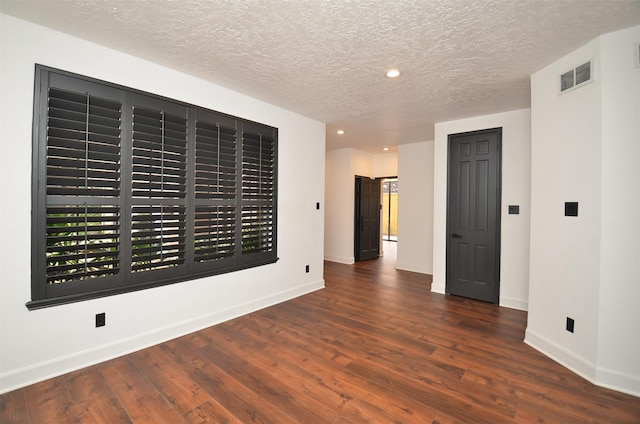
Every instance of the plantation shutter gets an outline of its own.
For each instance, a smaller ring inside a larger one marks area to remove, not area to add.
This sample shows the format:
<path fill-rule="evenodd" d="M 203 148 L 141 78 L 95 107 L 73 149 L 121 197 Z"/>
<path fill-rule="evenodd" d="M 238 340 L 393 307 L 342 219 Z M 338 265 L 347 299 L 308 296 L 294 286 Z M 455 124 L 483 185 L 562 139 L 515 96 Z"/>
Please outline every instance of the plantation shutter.
<path fill-rule="evenodd" d="M 205 263 L 212 261 L 230 264 L 236 252 L 236 215 L 237 171 L 236 160 L 237 138 L 236 119 L 198 109 L 196 113 L 195 133 L 195 185 L 194 262 Z"/>
<path fill-rule="evenodd" d="M 122 93 L 102 86 L 53 75 L 41 95 L 40 109 L 36 111 L 36 117 L 43 129 L 44 142 L 35 150 L 34 159 L 42 164 L 39 188 L 36 192 L 43 190 L 43 201 L 34 202 L 35 212 L 40 212 L 35 223 L 34 240 L 37 250 L 46 260 L 33 276 L 44 283 L 37 288 L 42 297 L 56 297 L 80 291 L 93 291 L 109 287 L 121 270 L 121 135 L 122 113 Z"/>
<path fill-rule="evenodd" d="M 134 99 L 132 119 L 131 225 L 131 272 L 135 274 L 143 271 L 164 270 L 162 275 L 167 276 L 167 270 L 185 265 L 186 256 L 186 238 L 187 216 L 186 204 L 187 156 L 187 112 L 186 107 L 157 99 L 136 95 Z M 140 277 L 134 275 L 134 281 L 151 279 L 147 274 Z"/>
<path fill-rule="evenodd" d="M 277 129 L 242 119 L 104 82 L 37 65 L 34 106 L 32 200 L 32 300 L 26 306 L 33 309 L 147 288 L 273 263 L 277 260 L 276 201 Z"/>
<path fill-rule="evenodd" d="M 241 216 L 242 238 L 242 257 L 260 257 L 269 258 L 275 250 L 275 191 L 276 137 L 274 129 L 250 123 L 244 123 L 242 137 L 242 190 L 241 194 L 242 212 Z"/>

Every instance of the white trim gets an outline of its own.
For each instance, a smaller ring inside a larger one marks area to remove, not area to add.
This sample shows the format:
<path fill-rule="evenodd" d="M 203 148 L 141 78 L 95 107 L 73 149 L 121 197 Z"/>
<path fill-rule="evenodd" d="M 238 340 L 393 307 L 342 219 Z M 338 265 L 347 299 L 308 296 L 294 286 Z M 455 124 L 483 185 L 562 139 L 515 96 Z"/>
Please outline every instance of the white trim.
<path fill-rule="evenodd" d="M 440 283 L 433 281 L 431 287 L 431 292 L 442 294 L 446 294 L 446 285 L 444 282 Z"/>
<path fill-rule="evenodd" d="M 594 364 L 527 328 L 524 342 L 530 346 L 561 365 L 596 385 L 629 394 L 635 396 L 640 396 L 640 379 L 618 373 L 605 369 L 599 368 Z"/>
<path fill-rule="evenodd" d="M 328 255 L 325 255 L 324 259 L 327 261 L 340 263 L 350 265 L 355 263 L 355 257 L 340 257 Z"/>
<path fill-rule="evenodd" d="M 500 296 L 499 302 L 499 306 L 524 311 L 528 311 L 528 301 L 526 300 L 509 297 L 504 296 Z"/>
<path fill-rule="evenodd" d="M 433 273 L 433 269 L 429 269 L 425 267 L 421 264 L 414 264 L 406 262 L 398 262 L 397 261 L 395 269 L 402 270 L 430 275 L 434 274 Z"/>
<path fill-rule="evenodd" d="M 256 311 L 325 288 L 324 278 L 304 285 L 222 310 L 217 311 L 178 323 L 104 345 L 50 360 L 38 363 L 0 375 L 0 394 L 7 392 L 93 365 L 159 344 Z"/>

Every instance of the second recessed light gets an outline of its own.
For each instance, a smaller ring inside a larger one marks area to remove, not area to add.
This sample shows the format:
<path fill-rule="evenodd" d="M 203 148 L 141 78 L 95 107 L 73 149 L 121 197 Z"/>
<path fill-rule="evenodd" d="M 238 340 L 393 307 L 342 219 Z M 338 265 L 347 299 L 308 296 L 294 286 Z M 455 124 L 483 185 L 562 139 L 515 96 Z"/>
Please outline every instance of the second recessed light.
<path fill-rule="evenodd" d="M 400 75 L 400 71 L 396 69 L 392 69 L 388 71 L 387 70 L 386 76 L 390 78 L 395 78 L 399 76 Z"/>

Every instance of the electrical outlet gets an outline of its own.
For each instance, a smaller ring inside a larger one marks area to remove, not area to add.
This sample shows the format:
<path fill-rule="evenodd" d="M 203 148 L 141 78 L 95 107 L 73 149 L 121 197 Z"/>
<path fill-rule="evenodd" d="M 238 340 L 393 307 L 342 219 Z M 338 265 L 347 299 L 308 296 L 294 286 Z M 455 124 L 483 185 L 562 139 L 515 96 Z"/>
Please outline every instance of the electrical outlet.
<path fill-rule="evenodd" d="M 574 333 L 574 319 L 567 317 L 566 320 L 566 330 L 572 333 Z"/>
<path fill-rule="evenodd" d="M 316 202 L 316 210 L 319 210 L 320 208 L 320 203 L 318 202 Z"/>
<path fill-rule="evenodd" d="M 97 313 L 95 317 L 95 326 L 97 327 L 101 327 L 106 325 L 106 313 Z"/>
<path fill-rule="evenodd" d="M 310 266 L 308 265 L 306 265 L 305 270 L 306 273 L 309 273 L 310 269 Z"/>

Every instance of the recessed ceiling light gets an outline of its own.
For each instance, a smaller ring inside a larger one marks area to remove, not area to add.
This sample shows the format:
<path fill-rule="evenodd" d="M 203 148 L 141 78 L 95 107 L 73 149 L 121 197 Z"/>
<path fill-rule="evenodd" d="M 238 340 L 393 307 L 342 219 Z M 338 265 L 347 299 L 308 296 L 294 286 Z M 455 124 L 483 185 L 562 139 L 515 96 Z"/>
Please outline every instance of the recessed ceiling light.
<path fill-rule="evenodd" d="M 342 135 L 344 134 L 344 131 L 343 130 L 339 130 L 338 129 L 337 134 Z"/>
<path fill-rule="evenodd" d="M 386 74 L 387 77 L 391 78 L 395 78 L 399 76 L 400 75 L 400 71 L 395 69 L 390 69 Z"/>
<path fill-rule="evenodd" d="M 385 147 L 381 150 L 386 151 L 388 151 L 391 150 L 387 147 Z"/>

